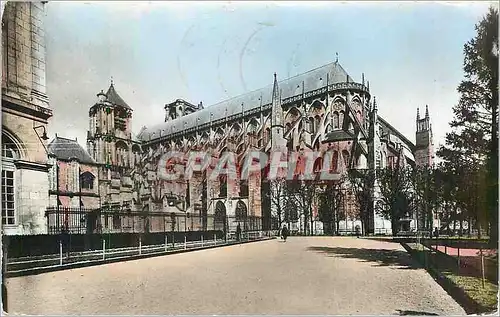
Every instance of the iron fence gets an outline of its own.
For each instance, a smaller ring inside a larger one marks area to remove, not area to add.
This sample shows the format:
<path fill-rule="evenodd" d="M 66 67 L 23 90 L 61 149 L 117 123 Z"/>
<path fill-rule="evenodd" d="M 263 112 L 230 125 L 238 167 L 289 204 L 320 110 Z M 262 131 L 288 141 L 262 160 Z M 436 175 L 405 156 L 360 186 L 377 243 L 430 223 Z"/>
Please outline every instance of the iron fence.
<path fill-rule="evenodd" d="M 196 213 L 197 214 L 180 212 L 176 213 L 156 212 L 124 210 L 96 209 L 57 207 L 53 207 L 46 210 L 48 234 L 60 234 L 64 233 L 71 234 L 120 233 L 144 233 L 167 232 L 210 231 L 221 231 L 227 233 L 234 232 L 239 224 L 242 232 L 257 231 L 262 230 L 262 221 L 261 217 L 255 216 L 239 215 L 235 216 L 231 215 L 219 215 Z"/>

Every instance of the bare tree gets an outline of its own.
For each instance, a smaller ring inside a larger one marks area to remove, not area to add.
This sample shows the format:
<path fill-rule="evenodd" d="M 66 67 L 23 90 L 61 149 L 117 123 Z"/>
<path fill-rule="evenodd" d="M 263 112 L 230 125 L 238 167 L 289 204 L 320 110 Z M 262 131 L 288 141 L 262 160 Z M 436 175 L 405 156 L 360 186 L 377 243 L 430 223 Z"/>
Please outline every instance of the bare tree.
<path fill-rule="evenodd" d="M 287 182 L 287 193 L 290 199 L 296 203 L 299 211 L 300 215 L 304 216 L 304 234 L 309 234 L 312 232 L 307 228 L 309 228 L 308 224 L 311 223 L 311 229 L 313 228 L 313 224 L 312 205 L 316 194 L 317 186 L 314 181 L 311 181 L 296 179 Z"/>
<path fill-rule="evenodd" d="M 282 228 L 281 227 L 285 219 L 285 207 L 287 203 L 288 197 L 286 190 L 286 180 L 282 178 L 279 178 L 272 181 L 270 185 L 270 198 L 271 204 L 272 216 L 276 218 L 278 223 L 278 228 Z"/>
<path fill-rule="evenodd" d="M 341 178 L 340 180 L 331 181 L 327 181 L 323 186 L 322 190 L 317 192 L 319 203 L 319 207 L 318 211 L 319 215 L 319 220 L 323 222 L 324 228 L 325 233 L 333 235 L 338 234 L 338 230 L 339 216 L 337 212 L 340 208 L 342 200 L 342 187 L 345 182 L 345 178 Z"/>
<path fill-rule="evenodd" d="M 373 191 L 375 180 L 375 174 L 373 170 L 367 169 L 350 169 L 348 172 L 348 184 L 353 194 L 360 211 L 359 215 L 361 220 L 362 229 L 362 234 L 366 235 L 367 227 L 369 222 L 370 216 L 373 211 Z"/>

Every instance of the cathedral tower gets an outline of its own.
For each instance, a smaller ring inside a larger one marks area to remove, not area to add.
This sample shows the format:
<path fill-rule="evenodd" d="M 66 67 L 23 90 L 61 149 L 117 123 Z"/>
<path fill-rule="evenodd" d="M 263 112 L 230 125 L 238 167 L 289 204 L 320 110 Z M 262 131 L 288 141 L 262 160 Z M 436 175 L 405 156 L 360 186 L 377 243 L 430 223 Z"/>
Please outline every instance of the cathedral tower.
<path fill-rule="evenodd" d="M 92 158 L 100 165 L 99 170 L 99 183 L 103 185 L 100 192 L 103 204 L 117 204 L 122 205 L 126 202 L 128 205 L 132 200 L 132 182 L 130 178 L 130 173 L 136 162 L 140 154 L 140 150 L 139 143 L 133 140 L 131 129 L 132 108 L 119 96 L 115 89 L 113 81 L 106 92 L 102 91 L 97 94 L 97 102 L 89 109 L 89 130 L 87 134 L 87 149 Z"/>
<path fill-rule="evenodd" d="M 432 130 L 429 113 L 428 106 L 426 105 L 425 117 L 421 119 L 420 116 L 419 110 L 417 107 L 416 130 L 416 137 L 415 158 L 415 162 L 417 166 L 434 166 L 434 154 L 433 143 Z"/>

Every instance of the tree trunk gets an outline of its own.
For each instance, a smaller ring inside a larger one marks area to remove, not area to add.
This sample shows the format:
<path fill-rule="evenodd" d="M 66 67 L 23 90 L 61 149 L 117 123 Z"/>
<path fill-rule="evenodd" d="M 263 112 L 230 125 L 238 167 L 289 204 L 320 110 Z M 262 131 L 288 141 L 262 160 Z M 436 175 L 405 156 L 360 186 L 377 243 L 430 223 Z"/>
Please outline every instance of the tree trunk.
<path fill-rule="evenodd" d="M 459 233 L 459 237 L 462 237 L 463 231 L 463 215 L 464 214 L 460 213 L 460 226 L 458 227 L 460 227 L 459 231 L 460 229 Z"/>
<path fill-rule="evenodd" d="M 395 237 L 396 236 L 398 232 L 397 221 L 394 216 L 393 218 L 392 216 L 391 223 L 392 235 Z"/>
<path fill-rule="evenodd" d="M 472 220 L 470 216 L 468 218 L 468 237 L 471 237 L 472 233 L 472 223 L 471 219 Z"/>
<path fill-rule="evenodd" d="M 481 239 L 481 224 L 479 220 L 476 220 L 477 226 L 477 235 L 478 239 Z"/>
<path fill-rule="evenodd" d="M 312 209 L 312 205 L 309 205 L 310 214 L 308 215 L 312 218 L 310 219 L 311 221 L 311 235 L 313 236 L 315 234 L 314 230 L 313 226 L 314 228 L 314 217 Z"/>
<path fill-rule="evenodd" d="M 456 228 L 457 212 L 457 208 L 455 208 L 457 207 L 453 208 L 452 216 L 453 222 L 453 235 L 457 234 L 456 233 Z"/>
<path fill-rule="evenodd" d="M 487 182 L 488 187 L 487 194 L 487 207 L 490 215 L 489 220 L 491 226 L 489 238 L 489 245 L 498 247 L 498 169 L 498 137 L 497 139 L 498 131 L 497 117 L 498 109 L 498 72 L 497 67 L 494 67 L 494 75 L 490 82 L 490 90 L 492 93 L 492 97 L 490 102 L 492 111 L 491 122 L 491 136 L 489 164 L 490 166 L 487 178 L 490 182 Z"/>

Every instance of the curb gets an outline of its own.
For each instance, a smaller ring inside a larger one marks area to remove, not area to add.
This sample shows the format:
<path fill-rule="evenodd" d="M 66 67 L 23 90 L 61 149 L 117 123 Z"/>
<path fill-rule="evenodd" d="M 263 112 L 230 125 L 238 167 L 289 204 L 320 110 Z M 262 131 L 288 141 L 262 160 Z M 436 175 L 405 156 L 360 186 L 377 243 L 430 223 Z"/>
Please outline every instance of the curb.
<path fill-rule="evenodd" d="M 174 250 L 170 251 L 161 251 L 144 254 L 121 257 L 83 262 L 72 263 L 64 265 L 60 265 L 28 269 L 16 271 L 6 272 L 5 275 L 6 278 L 26 276 L 66 270 L 80 268 L 95 266 L 106 264 L 131 261 L 148 258 L 162 256 L 166 256 L 172 254 L 177 254 L 211 249 L 231 246 L 266 241 L 276 239 L 276 237 L 262 239 L 230 243 L 185 249 Z"/>
<path fill-rule="evenodd" d="M 459 304 L 463 307 L 467 314 L 472 314 L 487 313 L 488 311 L 485 307 L 480 304 L 473 299 L 461 288 L 457 285 L 451 280 L 443 274 L 438 271 L 434 268 L 429 266 L 426 268 L 417 258 L 413 249 L 409 247 L 406 243 L 401 243 L 401 244 L 414 260 L 421 265 L 446 292 Z"/>

